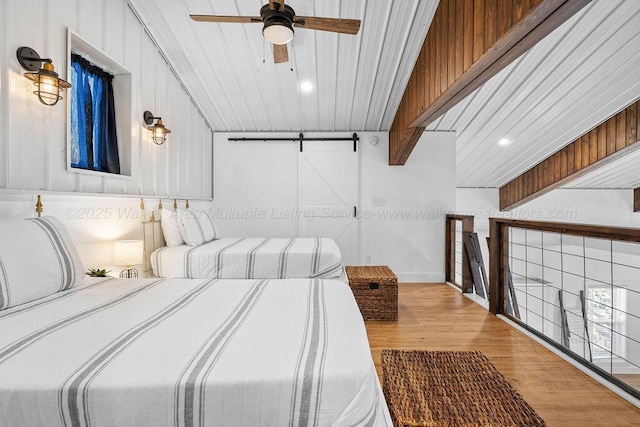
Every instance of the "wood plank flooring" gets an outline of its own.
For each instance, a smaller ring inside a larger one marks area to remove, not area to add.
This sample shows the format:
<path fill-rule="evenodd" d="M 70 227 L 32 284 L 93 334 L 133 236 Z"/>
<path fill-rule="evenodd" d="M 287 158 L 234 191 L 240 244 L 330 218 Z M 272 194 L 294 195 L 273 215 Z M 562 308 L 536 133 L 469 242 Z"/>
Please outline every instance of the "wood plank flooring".
<path fill-rule="evenodd" d="M 615 374 L 615 376 L 619 379 L 632 386 L 640 390 L 640 375 L 628 374 Z"/>
<path fill-rule="evenodd" d="M 595 381 L 551 352 L 487 311 L 446 284 L 399 284 L 399 322 L 366 322 L 372 354 L 381 380 L 382 376 L 380 361 L 381 350 L 386 348 L 438 350 L 481 350 L 527 401 L 545 420 L 549 426 L 640 426 L 640 410 Z"/>

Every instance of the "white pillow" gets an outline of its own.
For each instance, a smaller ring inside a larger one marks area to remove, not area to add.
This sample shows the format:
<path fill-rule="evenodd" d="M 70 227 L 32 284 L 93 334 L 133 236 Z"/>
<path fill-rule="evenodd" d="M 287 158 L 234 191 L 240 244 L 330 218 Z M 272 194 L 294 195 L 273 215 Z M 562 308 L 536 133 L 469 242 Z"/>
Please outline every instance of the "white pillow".
<path fill-rule="evenodd" d="M 166 209 L 162 209 L 161 214 L 161 225 L 166 244 L 168 247 L 183 245 L 184 241 L 182 237 L 178 223 L 178 216 L 176 212 L 173 212 Z"/>
<path fill-rule="evenodd" d="M 47 216 L 41 218 L 24 220 L 8 219 L 0 219 L 0 310 L 38 299 L 81 284 L 84 278 L 84 267 L 66 229 L 56 218 Z"/>
<path fill-rule="evenodd" d="M 204 243 L 208 242 L 217 238 L 217 231 L 211 217 L 205 212 L 194 212 L 186 210 L 178 210 L 178 224 L 182 237 L 187 245 L 194 246 L 198 246 Z"/>

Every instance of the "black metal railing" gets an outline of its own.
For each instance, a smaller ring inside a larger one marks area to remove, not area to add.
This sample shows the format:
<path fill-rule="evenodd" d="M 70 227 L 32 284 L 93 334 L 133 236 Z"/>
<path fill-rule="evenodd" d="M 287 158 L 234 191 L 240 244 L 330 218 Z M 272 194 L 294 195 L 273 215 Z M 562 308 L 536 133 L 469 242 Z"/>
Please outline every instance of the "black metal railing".
<path fill-rule="evenodd" d="M 640 397 L 640 229 L 500 219 L 490 219 L 490 310 L 496 314 L 503 314 L 588 367 L 635 397 Z"/>

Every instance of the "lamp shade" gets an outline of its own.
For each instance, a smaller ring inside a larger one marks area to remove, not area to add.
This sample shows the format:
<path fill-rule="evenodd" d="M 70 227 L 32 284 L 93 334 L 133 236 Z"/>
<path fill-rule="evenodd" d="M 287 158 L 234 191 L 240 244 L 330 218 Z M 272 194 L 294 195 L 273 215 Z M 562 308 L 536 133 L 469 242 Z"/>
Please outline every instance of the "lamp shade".
<path fill-rule="evenodd" d="M 113 242 L 113 264 L 116 265 L 126 265 L 124 266 L 138 265 L 143 263 L 143 241 L 139 240 L 125 240 Z"/>

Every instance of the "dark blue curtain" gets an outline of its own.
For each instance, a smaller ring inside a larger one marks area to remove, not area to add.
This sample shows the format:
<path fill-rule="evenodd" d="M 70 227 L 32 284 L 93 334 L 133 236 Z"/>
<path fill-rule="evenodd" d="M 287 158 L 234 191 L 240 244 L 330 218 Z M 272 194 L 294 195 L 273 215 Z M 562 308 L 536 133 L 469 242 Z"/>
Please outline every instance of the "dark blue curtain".
<path fill-rule="evenodd" d="M 73 167 L 119 174 L 120 170 L 116 128 L 114 94 L 112 82 L 113 76 L 80 56 L 72 53 L 72 64 L 71 82 L 72 86 L 71 107 L 71 163 Z"/>

